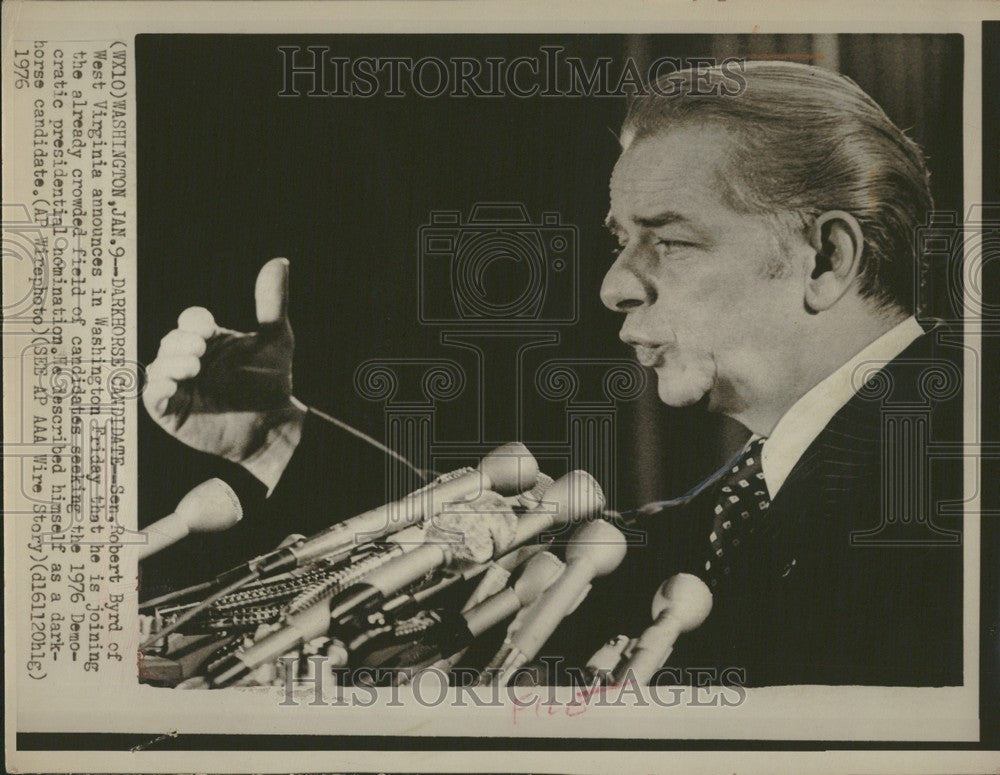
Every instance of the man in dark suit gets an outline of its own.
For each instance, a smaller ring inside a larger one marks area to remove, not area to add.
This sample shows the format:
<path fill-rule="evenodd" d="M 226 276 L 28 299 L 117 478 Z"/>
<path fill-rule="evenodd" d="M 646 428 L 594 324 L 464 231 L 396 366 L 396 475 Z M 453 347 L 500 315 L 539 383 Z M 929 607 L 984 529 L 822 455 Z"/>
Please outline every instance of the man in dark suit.
<path fill-rule="evenodd" d="M 564 636 L 609 608 L 609 590 L 628 588 L 649 601 L 661 581 L 681 569 L 702 576 L 714 593 L 714 610 L 700 630 L 683 638 L 671 664 L 742 671 L 747 685 L 802 683 L 941 685 L 962 683 L 962 552 L 958 517 L 927 519 L 944 502 L 961 503 L 960 477 L 930 467 L 926 442 L 961 440 L 961 350 L 943 329 L 926 335 L 915 319 L 916 233 L 932 203 L 922 152 L 855 83 L 823 69 L 785 63 L 750 63 L 745 92 L 638 98 L 631 106 L 621 134 L 623 150 L 612 175 L 609 226 L 621 245 L 600 293 L 606 306 L 625 315 L 620 336 L 657 375 L 661 399 L 677 407 L 701 401 L 743 423 L 752 433 L 749 443 L 716 481 L 678 509 L 647 509 L 648 542 L 563 630 Z M 636 634 L 649 624 L 648 609 L 619 632 Z"/>
<path fill-rule="evenodd" d="M 742 453 L 700 492 L 677 508 L 650 508 L 639 523 L 647 539 L 558 632 L 549 649 L 580 664 L 608 633 L 636 634 L 648 624 L 649 603 L 658 584 L 679 570 L 699 574 L 714 591 L 714 609 L 702 629 L 682 640 L 675 655 L 677 665 L 742 670 L 746 685 L 794 683 L 953 684 L 962 682 L 962 570 L 959 526 L 927 521 L 928 508 L 960 493 L 941 488 L 900 426 L 923 438 L 959 440 L 961 390 L 929 389 L 919 369 L 942 368 L 952 383 L 962 374 L 940 332 L 925 335 L 914 317 L 915 231 L 932 205 L 922 153 L 854 83 L 826 70 L 787 63 L 750 63 L 745 72 L 746 88 L 736 95 L 679 73 L 673 86 L 633 101 L 621 134 L 622 150 L 611 180 L 609 227 L 620 245 L 601 290 L 603 304 L 625 316 L 620 336 L 657 375 L 659 396 L 669 406 L 703 405 L 741 421 L 753 435 Z M 276 259 L 263 268 L 257 286 L 259 334 L 223 332 L 205 309 L 187 310 L 163 343 L 143 399 L 153 418 L 184 442 L 240 464 L 270 490 L 289 486 L 296 459 L 312 461 L 329 455 L 291 391 L 291 331 L 286 317 L 287 263 Z"/>
<path fill-rule="evenodd" d="M 838 410 L 790 468 L 764 513 L 752 516 L 752 526 L 721 542 L 709 540 L 719 528 L 719 491 L 741 477 L 728 466 L 691 498 L 662 508 L 653 503 L 641 510 L 636 524 L 643 543 L 632 550 L 616 573 L 598 584 L 582 606 L 556 631 L 547 648 L 564 656 L 567 666 L 583 666 L 599 644 L 619 634 L 636 636 L 651 624 L 650 603 L 663 581 L 678 572 L 694 573 L 711 585 L 714 599 L 711 613 L 701 628 L 681 636 L 660 681 L 689 683 L 735 682 L 747 686 L 794 684 L 840 684 L 938 686 L 963 684 L 961 515 L 954 513 L 926 518 L 940 502 L 961 503 L 961 463 L 929 465 L 926 440 L 960 439 L 962 410 L 961 362 L 953 334 L 943 327 L 919 336 L 889 361 L 868 353 L 851 361 L 861 388 Z M 729 571 L 715 576 L 710 569 L 725 558 Z M 623 590 L 639 604 L 622 606 Z"/>

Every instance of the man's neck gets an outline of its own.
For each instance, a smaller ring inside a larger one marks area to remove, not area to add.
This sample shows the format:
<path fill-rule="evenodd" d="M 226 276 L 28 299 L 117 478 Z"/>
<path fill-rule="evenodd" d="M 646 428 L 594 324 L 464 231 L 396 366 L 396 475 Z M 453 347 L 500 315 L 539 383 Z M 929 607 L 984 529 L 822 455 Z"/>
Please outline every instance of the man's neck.
<path fill-rule="evenodd" d="M 836 319 L 818 320 L 796 340 L 798 345 L 785 361 L 790 365 L 785 374 L 775 375 L 775 381 L 755 401 L 749 399 L 739 412 L 727 413 L 754 433 L 767 437 L 781 418 L 803 395 L 850 360 L 854 356 L 907 318 L 908 314 L 904 312 L 893 314 L 861 307 L 851 311 L 858 314 L 840 314 Z"/>

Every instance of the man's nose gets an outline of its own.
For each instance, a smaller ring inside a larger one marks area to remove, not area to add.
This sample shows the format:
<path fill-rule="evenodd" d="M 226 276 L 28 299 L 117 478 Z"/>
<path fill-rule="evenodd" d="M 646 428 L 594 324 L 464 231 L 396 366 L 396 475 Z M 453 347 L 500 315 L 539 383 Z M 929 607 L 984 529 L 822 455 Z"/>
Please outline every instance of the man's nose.
<path fill-rule="evenodd" d="M 600 293 L 602 302 L 608 309 L 618 312 L 627 312 L 632 309 L 652 302 L 651 295 L 652 291 L 630 265 L 627 248 L 618 257 L 606 274 L 603 281 Z"/>

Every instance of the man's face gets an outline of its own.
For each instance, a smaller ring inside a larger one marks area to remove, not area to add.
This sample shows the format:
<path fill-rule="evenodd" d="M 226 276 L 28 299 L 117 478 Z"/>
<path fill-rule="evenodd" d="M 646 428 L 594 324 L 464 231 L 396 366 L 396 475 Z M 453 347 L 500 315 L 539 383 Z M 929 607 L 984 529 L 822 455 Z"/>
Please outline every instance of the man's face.
<path fill-rule="evenodd" d="M 684 127 L 634 142 L 618 159 L 610 184 L 611 207 L 607 223 L 619 242 L 620 252 L 604 279 L 600 296 L 607 307 L 626 315 L 619 337 L 635 349 L 639 362 L 656 370 L 660 398 L 671 406 L 688 406 L 708 395 L 709 408 L 739 417 L 758 402 L 772 402 L 783 377 L 794 371 L 795 328 L 805 314 L 803 296 L 805 261 L 809 246 L 804 238 L 788 238 L 783 249 L 775 223 L 763 217 L 736 212 L 723 201 L 717 176 L 726 174 L 725 130 Z"/>

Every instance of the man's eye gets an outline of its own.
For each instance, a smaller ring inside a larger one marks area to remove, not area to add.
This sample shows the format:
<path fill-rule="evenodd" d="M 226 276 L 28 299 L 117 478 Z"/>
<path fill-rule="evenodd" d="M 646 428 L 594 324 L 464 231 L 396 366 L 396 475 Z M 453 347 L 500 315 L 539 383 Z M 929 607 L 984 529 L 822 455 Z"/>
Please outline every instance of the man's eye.
<path fill-rule="evenodd" d="M 656 244 L 662 253 L 672 254 L 694 246 L 694 243 L 684 241 L 661 239 Z"/>

